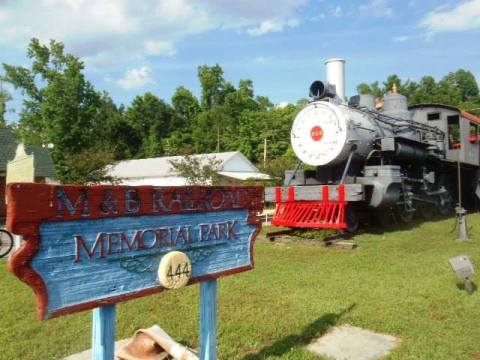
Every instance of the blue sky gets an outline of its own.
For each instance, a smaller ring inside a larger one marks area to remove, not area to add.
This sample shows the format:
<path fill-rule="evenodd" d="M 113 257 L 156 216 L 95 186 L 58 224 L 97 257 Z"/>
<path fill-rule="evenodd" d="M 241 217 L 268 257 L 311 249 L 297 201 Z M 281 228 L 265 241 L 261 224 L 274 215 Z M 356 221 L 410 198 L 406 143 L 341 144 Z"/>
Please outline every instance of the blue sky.
<path fill-rule="evenodd" d="M 134 96 L 150 91 L 169 101 L 176 87 L 183 85 L 199 95 L 199 86 L 196 74 L 198 65 L 218 63 L 223 67 L 226 79 L 237 85 L 239 78 L 253 79 L 256 94 L 269 96 L 274 103 L 293 102 L 306 95 L 309 84 L 314 80 L 324 78 L 324 60 L 338 56 L 346 59 L 346 95 L 354 95 L 357 83 L 384 80 L 390 74 L 397 74 L 403 79 L 419 80 L 423 75 L 431 75 L 438 79 L 447 73 L 462 68 L 472 71 L 480 80 L 480 0 L 457 1 L 433 0 L 363 0 L 353 1 L 299 0 L 145 0 L 141 1 L 125 0 L 0 0 L 0 62 L 18 65 L 28 65 L 25 50 L 31 36 L 47 42 L 51 38 L 64 42 L 67 51 L 81 57 L 86 66 L 86 76 L 98 90 L 106 90 L 117 103 L 129 104 Z M 21 100 L 16 93 L 16 104 Z"/>

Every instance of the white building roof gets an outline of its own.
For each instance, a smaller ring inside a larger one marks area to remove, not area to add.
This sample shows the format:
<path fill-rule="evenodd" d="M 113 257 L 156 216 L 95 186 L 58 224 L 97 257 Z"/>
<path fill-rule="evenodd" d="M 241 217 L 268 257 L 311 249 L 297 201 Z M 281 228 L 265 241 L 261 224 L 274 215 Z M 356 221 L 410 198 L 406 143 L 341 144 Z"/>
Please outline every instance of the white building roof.
<path fill-rule="evenodd" d="M 184 185 L 186 182 L 172 166 L 170 161 L 179 161 L 183 159 L 183 156 L 173 156 L 169 157 L 162 157 L 121 161 L 111 167 L 108 171 L 108 175 L 120 179 L 122 183 L 132 185 Z M 200 158 L 200 164 L 207 164 L 213 160 L 219 161 L 216 171 L 221 175 L 237 179 L 244 180 L 249 178 L 258 179 L 270 179 L 269 175 L 261 173 L 241 152 L 230 152 L 203 154 L 193 155 L 194 158 Z"/>

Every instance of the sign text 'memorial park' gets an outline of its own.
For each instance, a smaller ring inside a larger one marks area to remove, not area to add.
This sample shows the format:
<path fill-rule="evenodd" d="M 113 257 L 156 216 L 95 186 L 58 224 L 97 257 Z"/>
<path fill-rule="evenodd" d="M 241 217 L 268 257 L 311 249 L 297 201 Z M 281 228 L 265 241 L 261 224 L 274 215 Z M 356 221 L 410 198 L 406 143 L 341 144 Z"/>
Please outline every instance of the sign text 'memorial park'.
<path fill-rule="evenodd" d="M 44 319 L 159 292 L 165 287 L 157 274 L 161 260 L 166 254 L 179 251 L 185 255 L 190 265 L 166 270 L 166 275 L 173 279 L 188 272 L 189 284 L 251 269 L 253 265 L 252 243 L 260 228 L 258 213 L 263 207 L 263 188 L 255 186 L 170 187 L 82 186 L 58 186 L 35 184 L 13 183 L 7 189 L 8 203 L 7 227 L 15 234 L 23 235 L 26 243 L 10 258 L 9 269 L 33 288 L 37 297 L 39 316 Z"/>

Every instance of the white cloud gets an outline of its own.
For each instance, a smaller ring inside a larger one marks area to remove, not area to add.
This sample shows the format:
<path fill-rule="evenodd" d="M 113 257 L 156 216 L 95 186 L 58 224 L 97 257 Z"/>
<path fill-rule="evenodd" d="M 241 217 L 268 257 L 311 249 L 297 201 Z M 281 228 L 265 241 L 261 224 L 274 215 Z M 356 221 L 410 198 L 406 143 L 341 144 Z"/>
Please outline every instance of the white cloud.
<path fill-rule="evenodd" d="M 199 34 L 216 29 L 231 29 L 245 31 L 257 36 L 271 32 L 280 31 L 298 24 L 296 17 L 298 8 L 307 4 L 309 0 L 240 0 L 236 1 L 214 0 L 193 1 L 189 0 L 96 0 L 19 0 L 3 3 L 0 12 L 0 43 L 23 51 L 30 37 L 37 37 L 43 42 L 54 39 L 64 42 L 68 51 L 85 59 L 89 66 L 108 66 L 142 60 L 149 56 L 174 56 L 176 44 L 192 35 Z"/>
<path fill-rule="evenodd" d="M 253 61 L 258 64 L 263 64 L 270 63 L 276 60 L 277 59 L 273 56 L 267 56 L 262 55 L 255 57 Z"/>
<path fill-rule="evenodd" d="M 336 6 L 334 10 L 332 11 L 332 15 L 335 17 L 340 17 L 344 14 L 343 13 L 341 6 Z"/>
<path fill-rule="evenodd" d="M 278 32 L 283 31 L 287 27 L 294 27 L 298 25 L 298 20 L 289 20 L 285 22 L 280 20 L 274 20 L 270 19 L 263 21 L 258 27 L 247 29 L 247 33 L 252 36 L 260 36 L 272 32 Z"/>
<path fill-rule="evenodd" d="M 314 16 L 310 18 L 310 21 L 319 21 L 325 19 L 326 17 L 325 13 L 320 13 L 316 16 Z"/>
<path fill-rule="evenodd" d="M 8 15 L 8 12 L 4 11 L 0 11 L 0 21 L 5 21 L 3 20 L 7 19 Z"/>
<path fill-rule="evenodd" d="M 401 36 L 397 36 L 392 38 L 394 39 L 391 39 L 395 42 L 403 42 L 411 39 L 411 36 L 403 35 Z"/>
<path fill-rule="evenodd" d="M 172 43 L 168 41 L 152 41 L 150 40 L 145 42 L 145 50 L 148 55 L 165 56 L 169 57 L 175 55 L 176 51 Z"/>
<path fill-rule="evenodd" d="M 420 27 L 425 28 L 428 34 L 431 35 L 443 32 L 452 32 L 476 29 L 480 29 L 480 0 L 471 0 L 462 3 L 455 7 L 449 9 L 444 7 L 436 9 L 423 18 L 420 22 Z"/>
<path fill-rule="evenodd" d="M 364 4 L 359 6 L 359 10 L 363 13 L 367 15 L 373 17 L 382 18 L 390 18 L 394 16 L 394 11 L 389 5 L 389 0 L 371 0 Z"/>
<path fill-rule="evenodd" d="M 140 88 L 150 83 L 153 83 L 153 80 L 151 78 L 150 69 L 145 66 L 139 67 L 141 68 L 127 70 L 123 78 L 116 81 L 119 86 L 126 90 L 135 89 Z"/>

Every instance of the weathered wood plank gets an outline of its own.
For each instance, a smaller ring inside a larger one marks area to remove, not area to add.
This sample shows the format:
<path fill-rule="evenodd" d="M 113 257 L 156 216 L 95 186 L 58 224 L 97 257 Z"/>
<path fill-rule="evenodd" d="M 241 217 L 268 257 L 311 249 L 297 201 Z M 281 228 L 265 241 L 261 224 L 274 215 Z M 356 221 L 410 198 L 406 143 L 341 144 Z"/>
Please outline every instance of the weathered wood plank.
<path fill-rule="evenodd" d="M 248 210 L 232 210 L 209 213 L 181 214 L 174 216 L 154 216 L 126 217 L 110 219 L 82 220 L 63 222 L 46 222 L 41 225 L 41 242 L 37 253 L 30 265 L 48 286 L 49 305 L 47 311 L 48 316 L 53 315 L 57 310 L 93 300 L 115 297 L 159 287 L 157 272 L 161 257 L 170 251 L 177 250 L 185 252 L 192 261 L 191 281 L 233 270 L 251 268 L 250 239 L 257 228 L 247 222 Z M 225 231 L 217 236 L 216 231 L 223 225 Z M 99 234 L 103 234 L 103 241 L 99 243 Z M 126 241 L 121 243 L 123 235 Z"/>
<path fill-rule="evenodd" d="M 338 241 L 333 240 L 335 241 L 330 241 L 324 242 L 325 246 L 330 246 L 335 247 L 352 250 L 356 248 L 357 248 L 357 244 L 352 242 Z"/>
<path fill-rule="evenodd" d="M 7 227 L 12 233 L 27 236 L 39 236 L 39 223 L 45 221 L 60 221 L 84 219 L 95 219 L 128 216 L 151 215 L 164 215 L 216 211 L 235 209 L 248 209 L 252 212 L 263 210 L 263 187 L 257 186 L 198 186 L 180 187 L 124 186 L 61 186 L 27 183 L 12 183 L 7 185 L 8 210 Z"/>
<path fill-rule="evenodd" d="M 338 185 L 310 185 L 308 186 L 293 186 L 296 200 L 315 200 L 319 201 L 322 200 L 322 190 L 324 186 L 329 186 L 329 200 L 338 200 Z M 360 201 L 365 200 L 364 185 L 360 184 L 345 184 L 345 201 Z M 276 187 L 265 188 L 265 202 L 276 202 Z M 288 186 L 283 187 L 281 187 L 282 195 L 282 200 L 288 200 Z"/>

